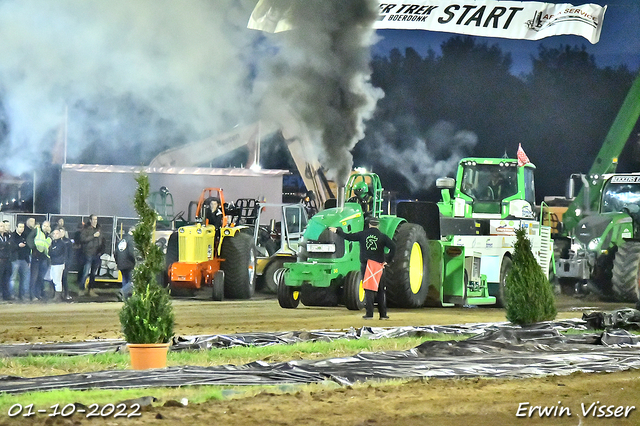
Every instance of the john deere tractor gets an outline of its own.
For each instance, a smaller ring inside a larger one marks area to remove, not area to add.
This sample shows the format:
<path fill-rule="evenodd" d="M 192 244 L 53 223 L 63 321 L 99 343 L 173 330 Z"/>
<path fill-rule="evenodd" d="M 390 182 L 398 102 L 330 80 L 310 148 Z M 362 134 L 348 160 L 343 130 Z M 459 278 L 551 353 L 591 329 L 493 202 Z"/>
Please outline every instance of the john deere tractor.
<path fill-rule="evenodd" d="M 278 271 L 278 301 L 283 308 L 296 308 L 301 300 L 304 305 L 331 305 L 344 304 L 349 310 L 360 310 L 364 305 L 364 292 L 360 274 L 359 243 L 347 241 L 330 231 L 328 227 L 338 227 L 349 233 L 363 230 L 369 217 L 380 218 L 380 230 L 394 240 L 397 246 L 394 258 L 383 274 L 382 284 L 386 286 L 389 306 L 402 307 L 421 307 L 428 293 L 424 281 L 427 274 L 428 244 L 425 232 L 421 226 L 410 223 L 400 217 L 382 214 L 383 190 L 378 176 L 373 173 L 357 173 L 351 175 L 345 188 L 346 203 L 339 199 L 336 207 L 324 209 L 310 219 L 299 247 L 297 263 L 284 263 L 284 268 Z"/>
<path fill-rule="evenodd" d="M 504 305 L 506 301 L 504 285 L 512 264 L 511 259 L 515 239 L 515 229 L 524 227 L 532 244 L 535 257 L 544 272 L 552 270 L 550 227 L 541 225 L 534 211 L 533 163 L 519 166 L 516 159 L 465 158 L 460 161 L 456 178 L 439 178 L 436 184 L 441 190 L 441 202 L 402 202 L 397 205 L 397 216 L 382 215 L 382 188 L 376 174 L 353 174 L 346 186 L 347 197 L 354 195 L 363 182 L 372 190 L 367 196 L 353 198 L 342 206 L 323 210 L 310 219 L 296 263 L 286 263 L 280 272 L 278 292 L 280 306 L 293 309 L 301 302 L 306 305 L 341 301 L 350 309 L 361 309 L 363 302 L 363 292 L 360 281 L 358 244 L 346 241 L 329 231 L 327 227 L 341 227 L 346 233 L 363 230 L 368 214 L 380 218 L 380 229 L 396 241 L 397 249 L 393 261 L 383 272 L 382 282 L 387 288 L 389 306 L 415 308 L 423 306 Z"/>
<path fill-rule="evenodd" d="M 252 236 L 252 230 L 245 226 L 234 226 L 228 213 L 222 188 L 207 188 L 202 191 L 197 206 L 195 224 L 181 227 L 171 235 L 167 248 L 166 258 L 168 269 L 168 276 L 171 287 L 175 289 L 199 289 L 204 286 L 213 286 L 213 299 L 222 301 L 223 297 L 239 299 L 248 299 L 253 296 L 255 289 L 256 254 Z M 214 199 L 219 202 L 222 214 L 222 226 L 217 228 L 206 220 L 209 201 Z"/>

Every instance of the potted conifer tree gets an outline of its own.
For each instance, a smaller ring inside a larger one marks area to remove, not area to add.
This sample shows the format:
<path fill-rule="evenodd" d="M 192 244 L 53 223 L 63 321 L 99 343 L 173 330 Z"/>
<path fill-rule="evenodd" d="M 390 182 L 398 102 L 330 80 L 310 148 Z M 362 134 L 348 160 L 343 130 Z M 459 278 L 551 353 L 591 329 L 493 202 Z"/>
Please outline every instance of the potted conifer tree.
<path fill-rule="evenodd" d="M 133 238 L 140 260 L 136 265 L 132 275 L 133 289 L 133 295 L 126 299 L 119 315 L 121 326 L 131 357 L 132 367 L 136 369 L 157 368 L 166 367 L 166 355 L 173 335 L 174 321 L 174 315 L 170 296 L 167 290 L 158 284 L 157 278 L 164 268 L 164 260 L 163 253 L 153 240 L 153 232 L 155 227 L 156 213 L 147 203 L 147 198 L 149 194 L 149 182 L 148 177 L 145 173 L 141 173 L 135 178 L 138 184 L 134 199 L 134 206 L 139 218 L 139 223 L 133 233 Z M 155 360 L 154 355 L 160 356 Z"/>

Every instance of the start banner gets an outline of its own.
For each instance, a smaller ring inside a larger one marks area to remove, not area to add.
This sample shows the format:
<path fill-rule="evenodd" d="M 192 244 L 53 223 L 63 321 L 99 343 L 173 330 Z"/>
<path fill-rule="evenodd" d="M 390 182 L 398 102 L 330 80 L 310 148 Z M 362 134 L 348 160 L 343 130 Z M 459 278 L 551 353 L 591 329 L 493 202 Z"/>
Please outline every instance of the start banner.
<path fill-rule="evenodd" d="M 405 2 L 392 2 L 379 0 L 379 18 L 374 24 L 374 29 L 396 29 L 423 30 L 454 33 L 477 36 L 535 40 L 556 35 L 573 35 L 582 36 L 594 44 L 599 40 L 604 16 L 607 6 L 588 4 L 577 6 L 569 4 L 557 4 L 531 1 L 459 0 L 416 0 Z M 296 8 L 304 7 L 304 2 L 310 0 L 259 0 L 248 22 L 248 28 L 269 32 L 279 32 L 293 29 L 292 18 L 297 13 Z M 317 19 L 328 19 L 326 16 Z"/>
<path fill-rule="evenodd" d="M 604 15 L 607 7 L 594 4 L 575 6 L 568 4 L 554 4 L 541 2 L 473 0 L 469 1 L 443 0 L 415 0 L 408 2 L 380 2 L 380 18 L 373 26 L 377 29 L 416 29 L 500 38 L 537 40 L 554 35 L 577 35 L 585 38 L 593 44 L 599 41 Z"/>

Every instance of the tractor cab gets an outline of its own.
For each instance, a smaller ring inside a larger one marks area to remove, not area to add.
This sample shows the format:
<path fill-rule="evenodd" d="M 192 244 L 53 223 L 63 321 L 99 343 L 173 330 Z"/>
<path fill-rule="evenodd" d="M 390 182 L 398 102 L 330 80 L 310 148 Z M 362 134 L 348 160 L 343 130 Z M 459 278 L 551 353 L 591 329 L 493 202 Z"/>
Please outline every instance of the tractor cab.
<path fill-rule="evenodd" d="M 451 178 L 442 178 L 437 180 L 436 185 L 441 190 L 442 198 L 438 205 L 443 216 L 450 217 L 470 218 L 503 219 L 510 217 L 519 218 L 534 218 L 533 209 L 535 202 L 534 173 L 535 167 L 530 162 L 519 168 L 516 159 L 483 159 L 467 158 L 460 161 L 455 181 Z"/>

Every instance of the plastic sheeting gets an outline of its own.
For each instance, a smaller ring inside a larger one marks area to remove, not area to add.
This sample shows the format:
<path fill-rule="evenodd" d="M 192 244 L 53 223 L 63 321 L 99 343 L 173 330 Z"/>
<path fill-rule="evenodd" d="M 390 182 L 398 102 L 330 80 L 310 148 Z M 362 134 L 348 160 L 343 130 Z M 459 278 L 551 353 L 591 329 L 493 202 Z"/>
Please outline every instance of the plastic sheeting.
<path fill-rule="evenodd" d="M 67 388 L 81 390 L 96 388 L 113 389 L 152 387 L 173 387 L 194 385 L 274 385 L 316 383 L 328 380 L 345 385 L 368 380 L 435 377 L 439 378 L 484 377 L 512 378 L 551 375 L 564 375 L 579 371 L 588 372 L 615 372 L 640 367 L 640 338 L 624 330 L 618 329 L 595 333 L 587 333 L 567 336 L 560 333 L 559 329 L 574 328 L 572 324 L 584 326 L 580 320 L 554 323 L 544 323 L 531 327 L 519 327 L 506 324 L 494 324 L 440 327 L 384 329 L 364 328 L 359 331 L 360 337 L 403 335 L 410 333 L 441 333 L 445 330 L 458 333 L 470 333 L 476 335 L 463 341 L 428 341 L 411 350 L 374 353 L 365 352 L 348 357 L 319 360 L 306 360 L 275 363 L 255 362 L 240 366 L 195 367 L 191 366 L 141 371 L 109 371 L 30 378 L 10 376 L 0 377 L 0 392 L 16 393 Z M 336 337 L 339 333 L 302 333 L 304 337 L 321 338 Z M 301 337 L 286 333 L 273 333 L 283 341 Z M 244 335 L 244 342 L 257 338 L 261 342 L 264 335 Z M 208 343 L 216 339 L 203 339 Z"/>
<path fill-rule="evenodd" d="M 472 323 L 470 324 L 441 326 L 437 325 L 410 327 L 382 328 L 375 327 L 351 328 L 345 331 L 304 331 L 243 333 L 228 335 L 179 336 L 174 338 L 170 350 L 174 351 L 189 350 L 208 350 L 216 348 L 226 348 L 240 346 L 266 346 L 280 344 L 291 344 L 309 341 L 331 341 L 337 339 L 378 339 L 382 338 L 415 337 L 437 334 L 482 334 L 488 329 L 499 327 L 514 327 L 507 323 Z M 0 356 L 6 357 L 34 355 L 85 355 L 103 353 L 121 352 L 125 350 L 126 342 L 119 340 L 94 340 L 90 341 L 77 342 L 0 345 Z M 542 323 L 545 327 L 551 327 L 558 330 L 577 329 L 586 330 L 586 322 L 577 319 Z"/>
<path fill-rule="evenodd" d="M 495 330 L 471 343 L 467 340 L 459 342 L 428 342 L 412 350 L 375 353 L 361 353 L 354 356 L 321 360 L 306 360 L 272 364 L 256 362 L 240 366 L 195 367 L 191 366 L 142 371 L 110 371 L 31 378 L 7 376 L 0 378 L 0 392 L 16 393 L 67 388 L 81 390 L 96 388 L 113 389 L 152 387 L 173 387 L 193 385 L 272 385 L 314 383 L 329 380 L 345 385 L 361 381 L 400 378 L 418 378 L 422 377 L 455 378 L 480 376 L 510 378 L 572 373 L 577 371 L 596 372 L 611 372 L 640 367 L 640 347 L 636 336 L 634 345 L 616 343 L 613 347 L 597 344 L 607 339 L 587 335 L 583 343 L 572 337 L 567 343 L 562 336 L 553 337 L 547 330 L 525 331 L 524 335 L 510 329 L 505 333 Z M 625 340 L 633 337 L 626 332 Z"/>

